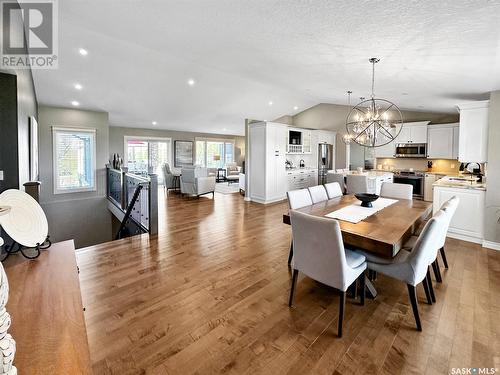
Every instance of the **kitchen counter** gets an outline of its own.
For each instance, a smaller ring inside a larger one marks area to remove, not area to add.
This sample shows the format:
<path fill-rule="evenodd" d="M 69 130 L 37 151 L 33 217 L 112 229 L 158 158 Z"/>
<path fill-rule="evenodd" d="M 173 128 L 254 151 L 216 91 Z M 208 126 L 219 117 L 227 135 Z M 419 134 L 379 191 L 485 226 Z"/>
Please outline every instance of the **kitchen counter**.
<path fill-rule="evenodd" d="M 307 167 L 302 168 L 298 167 L 296 168 L 290 168 L 286 169 L 286 173 L 289 174 L 301 173 L 317 171 L 317 168 Z"/>
<path fill-rule="evenodd" d="M 481 190 L 486 191 L 486 183 L 471 182 L 465 180 L 461 181 L 455 180 L 458 176 L 452 176 L 448 175 L 436 181 L 433 185 L 435 187 L 445 187 L 465 189 L 474 190 Z"/>

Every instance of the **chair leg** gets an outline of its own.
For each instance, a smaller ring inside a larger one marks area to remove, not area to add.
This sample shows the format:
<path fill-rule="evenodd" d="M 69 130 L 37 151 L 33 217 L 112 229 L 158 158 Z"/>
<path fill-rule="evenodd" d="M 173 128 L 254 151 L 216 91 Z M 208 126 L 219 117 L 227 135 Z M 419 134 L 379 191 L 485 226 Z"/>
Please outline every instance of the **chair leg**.
<path fill-rule="evenodd" d="M 440 250 L 440 252 L 445 268 L 448 269 L 448 264 L 446 256 L 444 247 L 443 246 Z"/>
<path fill-rule="evenodd" d="M 365 303 L 365 288 L 366 290 L 365 281 L 365 274 L 364 272 L 360 275 L 359 279 L 360 283 L 360 303 L 363 307 Z"/>
<path fill-rule="evenodd" d="M 432 265 L 435 277 L 437 282 L 442 283 L 442 278 L 440 273 L 440 269 L 438 264 L 437 262 L 433 262 Z"/>
<path fill-rule="evenodd" d="M 342 337 L 342 329 L 344 316 L 345 304 L 346 296 L 346 292 L 344 291 L 340 291 L 339 310 L 338 329 L 338 337 Z"/>
<path fill-rule="evenodd" d="M 416 287 L 410 284 L 407 284 L 408 291 L 410 300 L 412 307 L 413 312 L 416 323 L 417 329 L 418 331 L 422 331 L 422 330 L 418 309 L 416 293 Z"/>
<path fill-rule="evenodd" d="M 293 240 L 290 245 L 289 255 L 288 260 L 288 265 L 291 265 L 291 262 L 293 258 Z"/>
<path fill-rule="evenodd" d="M 424 289 L 428 305 L 432 305 L 432 301 L 428 284 L 428 282 L 427 275 L 423 280 L 422 282 Z"/>
<path fill-rule="evenodd" d="M 433 287 L 432 280 L 429 267 L 428 268 L 426 275 L 427 283 L 432 302 L 436 302 L 436 300 Z"/>
<path fill-rule="evenodd" d="M 299 270 L 294 269 L 293 272 L 291 284 L 290 294 L 289 301 L 289 307 L 292 307 L 293 300 L 296 283 L 298 275 Z"/>

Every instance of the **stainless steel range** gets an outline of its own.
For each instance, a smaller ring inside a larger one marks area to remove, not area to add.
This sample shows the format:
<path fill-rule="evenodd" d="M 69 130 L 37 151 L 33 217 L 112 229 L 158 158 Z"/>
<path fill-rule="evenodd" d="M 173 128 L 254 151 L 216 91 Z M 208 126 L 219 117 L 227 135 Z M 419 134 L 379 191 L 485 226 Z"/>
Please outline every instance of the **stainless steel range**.
<path fill-rule="evenodd" d="M 424 172 L 418 171 L 402 170 L 394 172 L 394 183 L 398 183 L 409 184 L 413 186 L 413 197 L 416 199 L 424 199 L 425 174 Z"/>

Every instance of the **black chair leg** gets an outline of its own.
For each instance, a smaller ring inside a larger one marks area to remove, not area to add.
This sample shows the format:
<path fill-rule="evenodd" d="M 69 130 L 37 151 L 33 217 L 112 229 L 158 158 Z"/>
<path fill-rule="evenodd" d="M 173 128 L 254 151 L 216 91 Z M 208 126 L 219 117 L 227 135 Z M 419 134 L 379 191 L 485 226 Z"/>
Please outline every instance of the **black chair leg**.
<path fill-rule="evenodd" d="M 338 337 L 342 337 L 342 329 L 344 316 L 345 304 L 346 296 L 346 292 L 344 291 L 340 291 L 339 311 L 338 328 Z"/>
<path fill-rule="evenodd" d="M 448 269 L 448 264 L 446 256 L 444 247 L 443 246 L 440 250 L 440 252 L 445 268 Z"/>
<path fill-rule="evenodd" d="M 364 272 L 360 275 L 359 279 L 360 283 L 360 303 L 363 307 L 365 303 L 365 288 L 366 290 L 365 283 L 365 274 Z"/>
<path fill-rule="evenodd" d="M 426 275 L 427 283 L 432 301 L 432 302 L 436 302 L 436 300 L 433 287 L 432 280 L 429 267 L 428 268 Z"/>
<path fill-rule="evenodd" d="M 290 294 L 289 301 L 289 307 L 292 307 L 293 300 L 296 283 L 298 275 L 299 270 L 294 269 L 293 272 L 291 284 Z"/>
<path fill-rule="evenodd" d="M 293 240 L 290 245 L 289 255 L 288 260 L 288 265 L 291 265 L 291 262 L 293 258 Z"/>
<path fill-rule="evenodd" d="M 418 331 L 422 331 L 422 329 L 419 315 L 417 301 L 416 290 L 415 286 L 411 285 L 412 284 L 407 284 L 408 291 L 410 300 L 412 307 L 413 312 L 416 323 L 417 329 Z"/>
<path fill-rule="evenodd" d="M 439 265 L 436 261 L 432 263 L 432 265 L 435 277 L 437 282 L 442 283 L 442 279 L 440 271 Z"/>
<path fill-rule="evenodd" d="M 422 282 L 424 289 L 428 305 L 432 305 L 432 301 L 428 284 L 428 282 L 427 275 L 423 280 Z"/>

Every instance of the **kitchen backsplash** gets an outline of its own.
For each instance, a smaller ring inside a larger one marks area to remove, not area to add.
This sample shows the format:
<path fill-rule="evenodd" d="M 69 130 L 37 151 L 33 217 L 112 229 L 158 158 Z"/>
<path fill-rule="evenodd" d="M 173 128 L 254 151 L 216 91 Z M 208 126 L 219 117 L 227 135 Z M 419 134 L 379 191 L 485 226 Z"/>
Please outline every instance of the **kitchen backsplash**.
<path fill-rule="evenodd" d="M 317 166 L 317 162 L 313 156 L 313 155 L 308 154 L 302 155 L 288 154 L 286 155 L 285 155 L 287 160 L 290 160 L 293 164 L 294 167 L 299 167 L 300 161 L 302 159 L 303 159 L 306 167 L 311 168 L 316 168 Z"/>
<path fill-rule="evenodd" d="M 386 159 L 376 159 L 375 168 L 379 169 L 379 166 L 382 166 L 382 169 L 397 169 L 397 170 L 414 168 L 412 169 L 422 171 L 428 171 L 444 173 L 458 173 L 460 165 L 460 162 L 456 160 L 440 159 L 433 159 L 432 162 L 433 165 L 431 170 L 428 167 L 428 159 L 408 159 L 388 158 Z"/>

